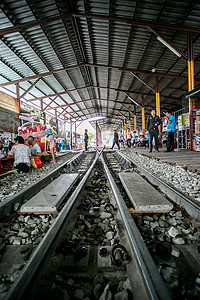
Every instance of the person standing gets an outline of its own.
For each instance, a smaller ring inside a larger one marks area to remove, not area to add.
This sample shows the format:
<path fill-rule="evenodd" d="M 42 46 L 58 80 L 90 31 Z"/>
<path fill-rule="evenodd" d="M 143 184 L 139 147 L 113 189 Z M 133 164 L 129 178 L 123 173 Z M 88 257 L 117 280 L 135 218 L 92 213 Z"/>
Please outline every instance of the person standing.
<path fill-rule="evenodd" d="M 161 121 L 159 117 L 159 116 L 156 115 L 156 113 L 155 109 L 152 109 L 150 118 L 149 116 L 147 120 L 147 134 L 151 135 L 150 136 L 149 147 L 149 152 L 152 152 L 152 145 L 153 137 L 155 140 L 155 148 L 156 152 L 159 152 L 158 147 L 158 136 L 160 136 L 161 128 Z"/>
<path fill-rule="evenodd" d="M 85 129 L 84 137 L 85 147 L 85 151 L 89 150 L 88 149 L 88 142 L 89 138 L 88 135 L 88 131 L 89 130 Z"/>
<path fill-rule="evenodd" d="M 136 136 L 136 131 L 133 131 L 132 141 L 132 145 L 134 148 L 135 144 Z"/>
<path fill-rule="evenodd" d="M 132 134 L 130 130 L 128 130 L 127 135 L 127 145 L 130 149 L 131 145 Z"/>
<path fill-rule="evenodd" d="M 118 130 L 114 130 L 114 139 L 113 144 L 111 149 L 113 149 L 115 144 L 117 144 L 119 150 L 120 148 L 118 141 L 119 137 L 117 131 Z"/>
<path fill-rule="evenodd" d="M 54 154 L 55 150 L 55 142 L 52 130 L 51 129 L 47 129 L 45 132 L 47 135 L 47 143 L 48 141 L 47 149 L 48 147 L 50 148 L 50 152 L 52 156 L 52 158 L 51 163 L 55 163 L 55 158 Z"/>
<path fill-rule="evenodd" d="M 167 132 L 168 136 L 167 141 L 167 150 L 164 152 L 170 152 L 174 150 L 174 136 L 176 125 L 175 121 L 175 117 L 172 115 L 171 111 L 167 111 L 166 114 L 165 118 L 167 121 L 168 122 L 167 127 Z"/>
<path fill-rule="evenodd" d="M 119 135 L 119 142 L 121 145 L 122 148 L 123 144 L 123 136 L 122 131 L 121 129 L 118 135 Z"/>

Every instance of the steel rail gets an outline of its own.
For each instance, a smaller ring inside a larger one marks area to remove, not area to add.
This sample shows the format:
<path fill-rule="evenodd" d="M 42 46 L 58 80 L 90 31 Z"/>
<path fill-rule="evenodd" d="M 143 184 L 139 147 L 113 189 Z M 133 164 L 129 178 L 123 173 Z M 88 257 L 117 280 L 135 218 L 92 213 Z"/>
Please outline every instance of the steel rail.
<path fill-rule="evenodd" d="M 128 162 L 136 167 L 141 173 L 143 175 L 154 185 L 157 185 L 161 191 L 165 194 L 173 201 L 177 204 L 183 206 L 185 206 L 184 207 L 188 213 L 196 218 L 200 219 L 200 204 L 196 202 L 195 201 L 195 200 L 189 196 L 188 196 L 169 183 L 166 182 L 162 180 L 147 170 L 130 158 L 126 157 L 125 155 L 118 151 L 116 151 L 114 155 L 123 163 Z"/>
<path fill-rule="evenodd" d="M 48 184 L 59 174 L 61 170 L 67 166 L 71 167 L 72 168 L 75 163 L 80 160 L 82 155 L 83 155 L 83 152 L 81 152 L 76 155 L 65 162 L 42 178 L 27 187 L 27 188 L 23 189 L 18 193 L 8 198 L 2 202 L 0 204 L 0 219 L 8 215 L 13 212 L 14 204 L 17 203 L 22 204 L 27 200 L 34 196 L 37 192 L 43 188 Z"/>
<path fill-rule="evenodd" d="M 13 284 L 7 294 L 4 300 L 20 300 L 28 290 L 29 286 L 31 282 L 39 272 L 40 267 L 43 262 L 48 258 L 48 254 L 50 253 L 52 248 L 55 244 L 59 234 L 62 232 L 63 225 L 69 220 L 70 214 L 75 205 L 75 203 L 82 190 L 98 159 L 99 155 L 97 154 L 92 164 L 66 203 L 61 211 L 60 210 L 59 216 L 54 223 L 38 246 L 33 255 L 25 266 L 21 272 L 20 276 Z"/>
<path fill-rule="evenodd" d="M 118 206 L 124 226 L 126 229 L 127 235 L 132 251 L 132 258 L 135 257 L 137 269 L 129 269 L 128 265 L 126 266 L 128 271 L 129 277 L 133 291 L 134 299 L 156 300 L 157 299 L 167 300 L 171 299 L 168 291 L 162 280 L 160 275 L 151 256 L 131 215 L 112 176 L 104 159 L 101 154 L 101 160 L 108 178 L 110 184 Z"/>

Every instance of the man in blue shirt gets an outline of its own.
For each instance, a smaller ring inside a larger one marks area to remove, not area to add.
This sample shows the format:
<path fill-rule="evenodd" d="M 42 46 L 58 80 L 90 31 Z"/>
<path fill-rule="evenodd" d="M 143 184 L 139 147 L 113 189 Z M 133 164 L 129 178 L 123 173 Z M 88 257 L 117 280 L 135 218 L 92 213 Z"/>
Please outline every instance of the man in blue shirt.
<path fill-rule="evenodd" d="M 166 115 L 165 118 L 167 121 L 168 122 L 167 127 L 168 138 L 167 143 L 167 150 L 164 152 L 170 152 L 174 150 L 174 135 L 176 126 L 175 119 L 175 118 L 169 110 L 167 113 L 166 111 Z"/>

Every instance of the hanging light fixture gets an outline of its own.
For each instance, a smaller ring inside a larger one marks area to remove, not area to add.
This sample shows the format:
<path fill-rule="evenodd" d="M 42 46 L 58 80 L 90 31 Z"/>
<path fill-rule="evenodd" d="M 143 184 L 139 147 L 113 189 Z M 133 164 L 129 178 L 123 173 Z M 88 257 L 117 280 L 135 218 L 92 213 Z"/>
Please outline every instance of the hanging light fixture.
<path fill-rule="evenodd" d="M 176 55 L 180 58 L 182 55 L 169 44 L 169 43 L 159 36 L 157 36 L 157 40 L 158 40 L 170 50 Z"/>

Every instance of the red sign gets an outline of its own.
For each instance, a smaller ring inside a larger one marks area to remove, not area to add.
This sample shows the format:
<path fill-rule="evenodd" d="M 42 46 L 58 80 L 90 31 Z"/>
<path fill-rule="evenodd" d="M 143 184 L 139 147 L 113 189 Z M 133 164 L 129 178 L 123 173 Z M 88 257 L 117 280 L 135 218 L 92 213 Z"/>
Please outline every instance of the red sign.
<path fill-rule="evenodd" d="M 40 145 L 42 151 L 46 150 L 45 149 L 45 135 L 46 137 L 45 131 L 47 128 L 47 126 L 42 124 L 38 122 L 30 122 L 26 123 L 21 127 L 18 128 L 18 134 L 24 138 L 26 140 L 29 136 L 33 136 L 34 137 L 36 142 Z"/>

